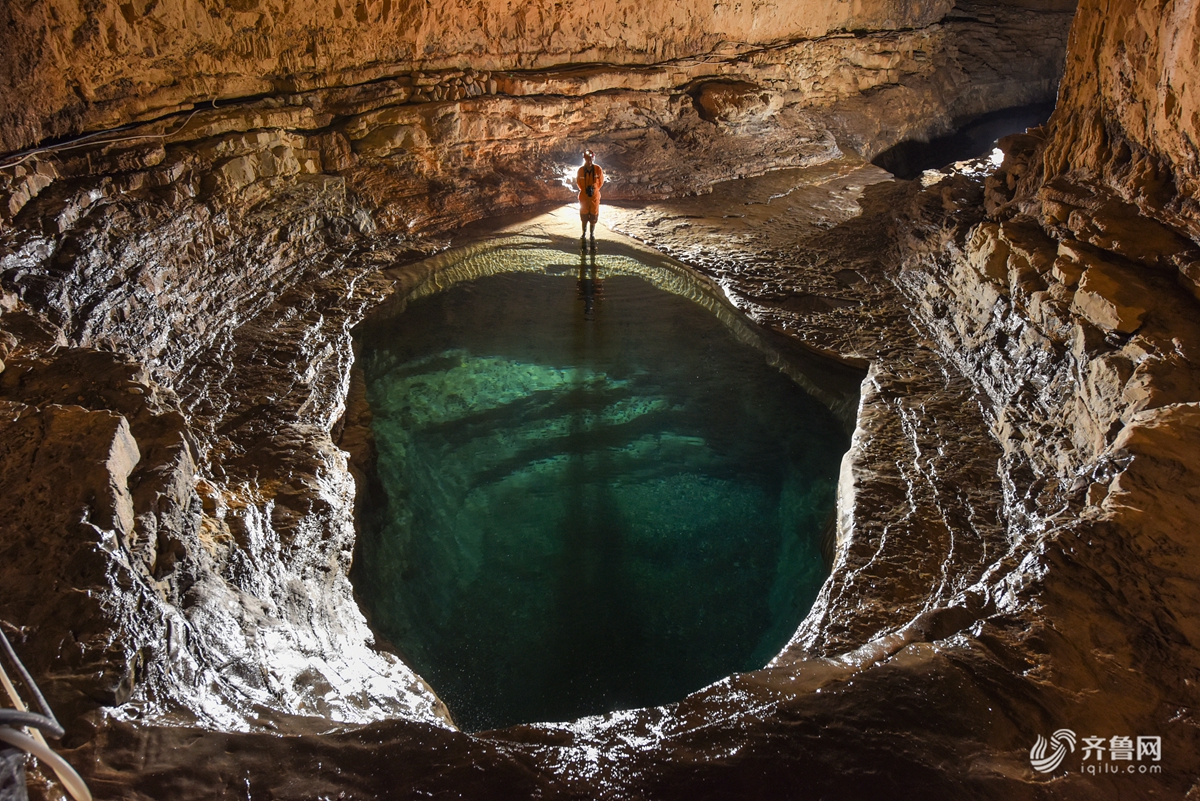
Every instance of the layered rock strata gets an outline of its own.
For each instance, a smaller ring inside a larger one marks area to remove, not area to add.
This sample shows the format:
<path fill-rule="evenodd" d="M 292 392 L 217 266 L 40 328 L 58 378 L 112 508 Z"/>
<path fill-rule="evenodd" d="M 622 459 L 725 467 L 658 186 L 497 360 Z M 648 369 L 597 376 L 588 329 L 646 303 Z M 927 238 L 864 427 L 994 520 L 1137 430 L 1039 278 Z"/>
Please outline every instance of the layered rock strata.
<path fill-rule="evenodd" d="M 900 185 L 838 149 L 839 139 L 873 153 L 909 133 L 929 134 L 954 117 L 1042 97 L 1054 80 L 1052 42 L 1013 79 L 1012 60 L 1065 14 L 966 4 L 931 25 L 797 41 L 621 68 L 440 71 L 438 62 L 357 86 L 349 81 L 182 115 L 121 134 L 151 137 L 43 153 L 6 167 L 2 305 L 6 583 L 4 618 L 73 724 L 70 742 L 107 796 L 179 798 L 266 791 L 276 797 L 418 795 L 683 798 L 757 793 L 766 796 L 1180 797 L 1196 789 L 1196 698 L 1195 452 L 1197 423 L 1194 176 L 1183 57 L 1197 27 L 1183 10 L 1157 17 L 1139 5 L 1114 28 L 1086 2 L 1075 29 L 1063 102 L 1047 129 L 1009 139 L 999 172 L 978 165 Z M 811 617 L 768 669 L 728 679 L 669 707 L 469 737 L 453 730 L 435 697 L 396 659 L 373 649 L 344 577 L 353 542 L 350 484 L 339 442 L 351 355 L 347 330 L 382 296 L 405 288 L 406 272 L 380 273 L 425 251 L 446 226 L 566 193 L 555 182 L 580 138 L 607 144 L 617 177 L 614 197 L 643 198 L 638 208 L 609 210 L 608 223 L 711 275 L 757 321 L 797 344 L 869 367 L 854 445 L 843 467 L 837 564 Z M 1083 736 L 1161 735 L 1163 773 L 1122 777 L 1035 773 L 1028 758 L 1035 737 L 1068 726 Z M 645 201 L 709 187 L 715 179 L 807 164 L 807 170 L 721 185 L 701 199 Z M 1153 58 L 1121 60 L 1136 30 Z M 118 98 L 114 120 L 141 114 Z M 101 124 L 81 113 L 63 131 Z M 323 737 L 327 718 L 348 724 Z"/>
<path fill-rule="evenodd" d="M 565 61 L 533 71 L 476 67 L 401 69 L 357 83 L 275 88 L 267 96 L 206 94 L 185 110 L 113 133 L 4 161 L 0 213 L 10 220 L 57 180 L 59 188 L 28 213 L 64 230 L 101 199 L 156 190 L 170 195 L 257 198 L 272 178 L 288 184 L 315 174 L 338 174 L 379 208 L 376 213 L 384 225 L 424 228 L 555 198 L 566 166 L 576 163 L 583 141 L 602 149 L 612 174 L 610 197 L 660 197 L 701 190 L 717 179 L 829 159 L 841 139 L 869 155 L 904 139 L 945 133 L 955 121 L 1000 108 L 1050 100 L 1060 73 L 1069 13 L 965 2 L 939 21 L 905 30 L 829 32 L 819 38 L 778 38 L 651 62 L 578 65 Z M 11 145 L 36 143 L 37 139 L 9 126 Z M 87 190 L 63 196 L 63 185 L 83 183 Z"/>
<path fill-rule="evenodd" d="M 1200 236 L 1200 112 L 1194 78 L 1199 24 L 1191 4 L 1175 3 L 1152 7 L 1132 0 L 1116 4 L 1082 3 L 1075 25 L 1059 105 L 1047 129 L 1034 140 L 1014 144 L 1009 163 L 992 189 L 991 204 L 1003 214 L 1027 214 L 1059 234 L 1089 244 L 1143 267 L 1171 274 L 1194 295 L 1200 293 L 1200 275 L 1194 243 Z"/>
<path fill-rule="evenodd" d="M 351 552 L 351 485 L 331 435 L 342 412 L 350 354 L 346 328 L 389 287 L 370 278 L 376 268 L 427 249 L 420 236 L 506 209 L 566 196 L 560 172 L 584 140 L 604 147 L 614 180 L 609 197 L 650 197 L 704 189 L 720 178 L 838 158 L 838 136 L 870 149 L 941 129 L 953 118 L 1047 96 L 1056 79 L 1067 12 L 975 5 L 913 30 L 830 34 L 819 39 L 746 43 L 724 51 L 644 64 L 525 70 L 401 70 L 353 84 L 336 80 L 265 97 L 191 110 L 131 128 L 4 158 L 2 176 L 3 383 L 11 424 L 29 432 L 30 447 L 59 430 L 40 417 L 49 408 L 70 408 L 72 431 L 113 414 L 127 421 L 127 470 L 110 466 L 115 440 L 105 434 L 71 465 L 92 464 L 117 501 L 63 503 L 57 523 L 39 518 L 39 506 L 53 506 L 50 484 L 24 485 L 38 452 L 11 446 L 8 528 L 19 535 L 12 570 L 34 576 L 86 552 L 94 569 L 47 588 L 27 581 L 7 615 L 33 633 L 60 597 L 94 596 L 96 631 L 74 638 L 78 664 L 55 663 L 58 644 L 47 640 L 36 666 L 73 710 L 132 703 L 123 714 L 178 714 L 225 727 L 268 725 L 272 714 L 316 713 L 350 721 L 389 713 L 444 720 L 435 699 L 393 659 L 375 655 L 344 578 Z M 1025 52 L 1033 31 L 1048 31 L 1017 72 L 1011 56 Z M 118 102 L 120 122 L 142 113 Z"/>
<path fill-rule="evenodd" d="M 1189 769 L 1200 751 L 1191 717 L 1190 607 L 1195 580 L 1185 524 L 1197 499 L 1187 490 L 1196 389 L 1133 404 L 1114 395 L 1180 378 L 1179 364 L 1144 359 L 1138 382 L 1119 368 L 1129 346 L 1088 334 L 1089 321 L 1067 303 L 1070 338 L 1029 314 L 1029 264 L 1051 286 L 1058 244 L 1036 229 L 982 220 L 983 173 L 948 176 L 926 190 L 886 183 L 870 168 L 844 164 L 799 176 L 782 175 L 724 186 L 714 199 L 669 202 L 612 214 L 613 225 L 690 260 L 759 321 L 813 348 L 872 363 L 843 480 L 837 565 L 813 614 L 790 647 L 763 671 L 730 678 L 669 707 L 472 736 L 396 721 L 294 740 L 214 733 L 199 739 L 204 765 L 181 763 L 172 745 L 184 731 L 110 722 L 85 752 L 99 760 L 95 780 L 124 794 L 183 797 L 239 787 L 248 770 L 260 789 L 278 797 L 303 797 L 315 787 L 366 797 L 384 792 L 615 798 L 809 794 L 927 796 L 1097 798 L 1183 796 L 1193 784 Z M 1028 749 L 1037 736 L 1063 726 L 1094 735 L 1153 733 L 1164 738 L 1163 775 L 1097 776 L 1070 770 L 1049 778 L 1031 770 Z M 1137 339 L 1151 346 L 1167 328 L 1180 343 L 1191 341 L 1190 298 L 1177 292 Z"/>
<path fill-rule="evenodd" d="M 955 5 L 951 0 L 837 3 L 760 0 L 749 3 L 688 2 L 659 6 L 606 2 L 526 3 L 519 6 L 461 0 L 433 5 L 373 0 L 308 0 L 302 3 L 243 0 L 218 9 L 177 0 L 121 3 L 105 0 L 84 6 L 55 1 L 6 5 L 0 13 L 10 50 L 0 64 L 0 102 L 11 111 L 0 128 L 0 150 L 14 150 L 39 141 L 151 119 L 207 102 L 372 85 L 382 88 L 414 71 L 451 71 L 458 80 L 444 90 L 496 89 L 487 73 L 581 64 L 657 65 L 702 54 L 713 59 L 849 31 L 866 33 L 925 28 L 943 20 Z M 1071 12 L 1071 0 L 1002 3 L 1000 13 L 1008 6 Z M 415 88 L 437 98 L 439 81 L 416 75 Z M 1029 57 L 1027 39 L 1013 55 Z"/>

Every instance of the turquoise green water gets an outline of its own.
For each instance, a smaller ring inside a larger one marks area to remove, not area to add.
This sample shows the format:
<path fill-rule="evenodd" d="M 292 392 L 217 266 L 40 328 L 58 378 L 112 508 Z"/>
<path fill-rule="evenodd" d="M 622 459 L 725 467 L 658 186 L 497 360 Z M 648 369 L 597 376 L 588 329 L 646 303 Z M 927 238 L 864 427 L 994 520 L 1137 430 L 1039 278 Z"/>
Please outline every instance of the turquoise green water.
<path fill-rule="evenodd" d="M 362 535 L 352 578 L 373 624 L 435 689 L 464 729 L 477 730 L 671 702 L 732 672 L 761 668 L 786 642 L 809 609 L 827 572 L 819 544 L 834 505 L 836 476 L 849 437 L 829 412 L 697 304 L 625 275 L 582 283 L 572 274 L 495 274 L 415 301 L 400 316 L 367 322 L 356 332 L 376 439 L 377 465 L 361 516 Z"/>

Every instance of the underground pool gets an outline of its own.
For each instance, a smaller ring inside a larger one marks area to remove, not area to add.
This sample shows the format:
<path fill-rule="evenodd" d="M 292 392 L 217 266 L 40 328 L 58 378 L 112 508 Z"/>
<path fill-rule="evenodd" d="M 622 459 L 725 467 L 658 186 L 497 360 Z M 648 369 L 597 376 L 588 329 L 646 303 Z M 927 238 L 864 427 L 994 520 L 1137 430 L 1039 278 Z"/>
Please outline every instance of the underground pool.
<path fill-rule="evenodd" d="M 365 386 L 375 453 L 359 506 L 360 539 L 351 578 L 373 628 L 429 682 L 464 730 L 476 731 L 535 721 L 554 721 L 675 701 L 729 673 L 761 668 L 785 645 L 812 604 L 828 572 L 828 546 L 840 459 L 850 443 L 846 423 L 797 382 L 796 371 L 731 308 L 713 285 L 602 242 L 596 250 L 541 240 L 519 240 L 440 260 L 418 286 L 355 329 L 357 377 Z"/>

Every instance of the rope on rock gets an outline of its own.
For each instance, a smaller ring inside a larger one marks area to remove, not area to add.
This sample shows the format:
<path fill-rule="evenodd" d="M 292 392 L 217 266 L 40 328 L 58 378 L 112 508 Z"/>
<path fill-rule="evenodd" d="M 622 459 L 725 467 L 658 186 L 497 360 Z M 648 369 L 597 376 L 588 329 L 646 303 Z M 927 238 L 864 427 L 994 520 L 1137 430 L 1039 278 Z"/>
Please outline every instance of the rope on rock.
<path fill-rule="evenodd" d="M 49 765 L 74 801 L 92 801 L 92 795 L 86 784 L 76 771 L 48 745 L 42 731 L 57 739 L 65 733 L 36 684 L 16 654 L 3 631 L 0 629 L 0 642 L 8 660 L 40 710 L 41 714 L 30 712 L 18 693 L 4 666 L 0 662 L 0 680 L 15 709 L 0 710 L 0 740 L 23 750 Z M 30 735 L 23 734 L 10 726 L 25 726 L 31 731 Z"/>

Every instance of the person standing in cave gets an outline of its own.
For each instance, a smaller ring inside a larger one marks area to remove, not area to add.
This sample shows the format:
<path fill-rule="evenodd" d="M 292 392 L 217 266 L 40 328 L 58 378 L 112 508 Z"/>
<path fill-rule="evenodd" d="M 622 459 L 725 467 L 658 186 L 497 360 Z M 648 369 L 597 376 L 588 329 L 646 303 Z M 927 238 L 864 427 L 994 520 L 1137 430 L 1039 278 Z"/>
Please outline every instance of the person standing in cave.
<path fill-rule="evenodd" d="M 595 239 L 595 225 L 598 219 L 600 195 L 600 189 L 604 181 L 604 174 L 599 165 L 593 163 L 594 155 L 593 151 L 589 149 L 584 151 L 584 165 L 579 168 L 576 178 L 583 231 L 581 239 L 586 238 L 588 233 L 588 224 L 591 223 L 591 239 Z"/>

